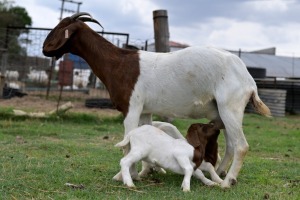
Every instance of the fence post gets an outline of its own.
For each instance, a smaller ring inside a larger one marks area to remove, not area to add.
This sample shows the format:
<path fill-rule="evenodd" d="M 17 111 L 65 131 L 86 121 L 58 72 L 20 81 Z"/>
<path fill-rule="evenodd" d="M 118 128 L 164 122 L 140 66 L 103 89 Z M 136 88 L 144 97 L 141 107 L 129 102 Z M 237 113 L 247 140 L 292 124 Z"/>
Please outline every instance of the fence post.
<path fill-rule="evenodd" d="M 0 75 L 0 98 L 3 98 L 3 90 L 5 83 L 5 77 L 6 76 Z"/>
<path fill-rule="evenodd" d="M 5 83 L 5 76 L 7 61 L 7 55 L 6 50 L 2 50 L 4 53 L 2 55 L 1 69 L 0 72 L 1 72 L 0 77 L 0 98 L 3 98 L 3 90 Z"/>
<path fill-rule="evenodd" d="M 51 60 L 51 64 L 50 68 L 48 81 L 47 86 L 46 99 L 48 100 L 50 90 L 51 86 L 51 82 L 52 78 L 53 70 L 55 66 L 55 64 L 56 60 L 53 56 Z"/>
<path fill-rule="evenodd" d="M 153 11 L 154 28 L 155 40 L 155 46 L 156 52 L 168 52 L 170 51 L 169 42 L 169 34 L 168 19 L 167 10 L 157 10 Z"/>

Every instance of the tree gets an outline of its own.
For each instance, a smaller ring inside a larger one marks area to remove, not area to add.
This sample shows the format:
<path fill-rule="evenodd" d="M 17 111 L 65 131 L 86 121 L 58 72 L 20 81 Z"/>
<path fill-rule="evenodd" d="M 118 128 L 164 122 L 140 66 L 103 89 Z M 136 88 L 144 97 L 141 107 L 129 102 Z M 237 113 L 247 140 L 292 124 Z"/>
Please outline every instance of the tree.
<path fill-rule="evenodd" d="M 28 14 L 25 8 L 17 6 L 15 7 L 8 8 L 0 4 L 0 27 L 4 28 L 9 25 L 10 26 L 18 26 L 23 27 L 30 26 L 32 23 L 31 17 Z"/>
<path fill-rule="evenodd" d="M 31 26 L 32 22 L 31 18 L 28 14 L 25 8 L 18 6 L 13 6 L 9 1 L 5 0 L 4 1 L 0 1 L 0 48 L 7 49 L 8 54 L 9 54 L 8 58 L 8 62 L 14 62 L 17 58 L 22 59 L 23 56 L 26 56 L 26 49 L 22 48 L 21 43 L 18 39 L 21 33 L 26 33 L 26 29 L 23 30 L 19 29 L 9 29 L 9 32 L 7 29 L 8 26 L 12 26 L 23 27 Z"/>

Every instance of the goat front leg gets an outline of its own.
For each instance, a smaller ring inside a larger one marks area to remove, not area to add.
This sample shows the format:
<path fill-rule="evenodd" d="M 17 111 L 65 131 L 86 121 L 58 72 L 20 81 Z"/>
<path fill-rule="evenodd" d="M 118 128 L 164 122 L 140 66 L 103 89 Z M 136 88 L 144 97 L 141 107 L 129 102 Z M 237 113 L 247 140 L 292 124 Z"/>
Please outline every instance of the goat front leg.
<path fill-rule="evenodd" d="M 193 174 L 197 179 L 201 180 L 201 182 L 208 186 L 214 186 L 218 185 L 218 184 L 206 178 L 200 169 L 196 169 L 193 173 Z"/>
<path fill-rule="evenodd" d="M 218 176 L 212 164 L 208 162 L 203 161 L 200 166 L 199 168 L 203 171 L 205 171 L 209 172 L 210 175 L 212 180 L 213 181 L 220 184 L 223 180 Z"/>
<path fill-rule="evenodd" d="M 143 106 L 141 103 L 136 106 L 131 105 L 126 117 L 124 121 L 125 135 L 129 133 L 132 130 L 138 127 Z M 132 174 L 132 178 L 138 180 L 139 180 L 138 173 L 135 164 L 133 164 L 130 169 L 130 173 Z M 120 170 L 113 178 L 113 180 L 120 181 L 122 181 L 122 174 Z M 126 156 L 128 153 L 130 149 L 129 145 L 128 147 L 123 148 L 123 154 Z M 132 104 L 134 104 L 133 102 Z"/>

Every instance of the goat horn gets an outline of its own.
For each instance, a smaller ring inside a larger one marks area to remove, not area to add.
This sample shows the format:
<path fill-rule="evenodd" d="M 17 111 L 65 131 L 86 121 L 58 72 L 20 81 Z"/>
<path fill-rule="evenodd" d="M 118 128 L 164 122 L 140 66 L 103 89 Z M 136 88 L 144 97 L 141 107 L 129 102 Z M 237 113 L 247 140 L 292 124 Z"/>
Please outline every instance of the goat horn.
<path fill-rule="evenodd" d="M 87 15 L 91 17 L 92 17 L 89 13 L 85 12 L 81 12 L 73 14 L 70 18 L 75 20 L 76 19 L 81 16 L 83 15 Z"/>
<path fill-rule="evenodd" d="M 84 22 L 88 21 L 86 22 L 92 22 L 96 23 L 102 27 L 102 29 L 104 29 L 102 25 L 96 20 L 92 18 L 88 17 L 80 17 L 77 19 Z"/>

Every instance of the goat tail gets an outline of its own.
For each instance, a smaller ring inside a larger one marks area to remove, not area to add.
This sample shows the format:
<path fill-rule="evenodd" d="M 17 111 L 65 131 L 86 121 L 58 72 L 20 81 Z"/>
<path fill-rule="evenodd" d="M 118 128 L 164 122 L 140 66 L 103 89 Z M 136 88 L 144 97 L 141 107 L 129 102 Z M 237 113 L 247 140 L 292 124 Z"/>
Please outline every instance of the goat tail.
<path fill-rule="evenodd" d="M 130 141 L 130 137 L 127 133 L 127 135 L 125 135 L 124 139 L 120 142 L 115 145 L 115 147 L 119 147 L 122 148 L 128 145 Z"/>
<path fill-rule="evenodd" d="M 267 117 L 271 117 L 272 115 L 270 110 L 263 102 L 259 97 L 257 91 L 257 90 L 253 92 L 250 98 L 250 102 L 251 102 L 253 107 L 256 112 L 262 115 Z"/>

